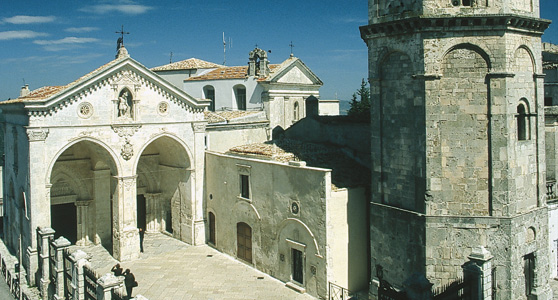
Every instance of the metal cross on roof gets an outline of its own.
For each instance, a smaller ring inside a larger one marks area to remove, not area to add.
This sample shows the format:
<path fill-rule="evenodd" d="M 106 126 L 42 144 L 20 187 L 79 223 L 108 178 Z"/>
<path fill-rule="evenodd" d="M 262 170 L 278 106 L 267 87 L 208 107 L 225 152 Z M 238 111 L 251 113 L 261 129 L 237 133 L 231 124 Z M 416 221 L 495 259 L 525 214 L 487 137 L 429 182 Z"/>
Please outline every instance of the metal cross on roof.
<path fill-rule="evenodd" d="M 291 49 L 291 55 L 293 55 L 293 47 L 295 47 L 293 43 L 292 44 L 292 40 L 289 45 Z"/>
<path fill-rule="evenodd" d="M 119 50 L 122 45 L 123 47 L 123 40 L 124 34 L 131 34 L 128 32 L 124 32 L 123 29 L 123 24 L 120 31 L 117 31 L 114 33 L 121 34 L 121 37 L 118 38 L 117 43 L 117 51 Z"/>

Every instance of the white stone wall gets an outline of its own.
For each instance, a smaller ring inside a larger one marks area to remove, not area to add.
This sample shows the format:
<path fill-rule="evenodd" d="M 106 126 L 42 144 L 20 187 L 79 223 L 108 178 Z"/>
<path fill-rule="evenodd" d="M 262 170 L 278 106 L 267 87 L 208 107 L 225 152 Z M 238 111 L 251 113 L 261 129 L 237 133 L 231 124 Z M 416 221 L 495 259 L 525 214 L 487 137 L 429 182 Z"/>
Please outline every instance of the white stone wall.
<path fill-rule="evenodd" d="M 244 86 L 246 89 L 246 108 L 249 110 L 263 108 L 261 97 L 261 93 L 263 92 L 263 87 L 257 83 L 257 77 L 246 77 L 248 78 L 236 79 L 210 80 L 197 81 L 197 80 L 184 81 L 183 86 L 183 90 L 190 95 L 196 98 L 206 98 L 202 89 L 206 86 L 213 86 L 215 93 L 215 110 L 230 109 L 238 109 L 234 91 L 235 86 L 240 85 Z"/>
<path fill-rule="evenodd" d="M 268 122 L 258 124 L 247 124 L 241 125 L 237 124 L 217 125 L 208 126 L 206 133 L 206 146 L 207 150 L 219 152 L 225 152 L 234 147 L 237 146 L 256 143 L 261 143 L 270 139 L 270 135 L 271 133 L 268 127 Z"/>
<path fill-rule="evenodd" d="M 206 223 L 210 212 L 216 216 L 216 241 L 214 246 L 221 251 L 236 257 L 237 249 L 236 224 L 242 221 L 252 227 L 252 266 L 315 296 L 325 297 L 327 292 L 327 282 L 331 281 L 356 287 L 362 287 L 362 278 L 368 278 L 362 271 L 362 260 L 367 248 L 361 244 L 364 228 L 363 219 L 357 216 L 365 211 L 359 204 L 363 205 L 364 201 L 362 190 L 337 192 L 332 197 L 330 171 L 325 169 L 297 166 L 239 156 L 225 155 L 207 151 L 206 158 L 206 176 L 205 207 Z M 305 258 L 304 267 L 304 283 L 300 285 L 292 280 L 291 252 L 292 248 L 302 250 Z M 239 174 L 250 174 L 250 200 L 240 197 Z M 293 210 L 293 205 L 297 206 L 298 210 Z"/>

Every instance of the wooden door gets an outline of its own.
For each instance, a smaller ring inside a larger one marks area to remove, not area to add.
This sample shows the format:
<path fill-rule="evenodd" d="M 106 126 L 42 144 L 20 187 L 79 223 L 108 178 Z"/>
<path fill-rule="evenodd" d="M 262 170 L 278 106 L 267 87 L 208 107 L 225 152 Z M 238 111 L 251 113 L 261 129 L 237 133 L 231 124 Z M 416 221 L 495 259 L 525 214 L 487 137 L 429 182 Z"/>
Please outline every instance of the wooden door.
<path fill-rule="evenodd" d="M 247 262 L 252 263 L 252 253 L 251 228 L 248 224 L 240 222 L 242 223 L 237 223 L 237 257 Z"/>

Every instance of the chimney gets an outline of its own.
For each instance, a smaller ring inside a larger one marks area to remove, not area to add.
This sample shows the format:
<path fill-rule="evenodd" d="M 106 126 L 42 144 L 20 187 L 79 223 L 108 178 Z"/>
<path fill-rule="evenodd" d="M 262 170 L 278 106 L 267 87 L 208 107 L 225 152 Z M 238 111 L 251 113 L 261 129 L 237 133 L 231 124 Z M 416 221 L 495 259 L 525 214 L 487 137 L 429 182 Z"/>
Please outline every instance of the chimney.
<path fill-rule="evenodd" d="M 20 91 L 20 97 L 24 97 L 28 95 L 30 93 L 29 86 L 28 84 L 24 84 L 26 85 L 22 87 Z"/>

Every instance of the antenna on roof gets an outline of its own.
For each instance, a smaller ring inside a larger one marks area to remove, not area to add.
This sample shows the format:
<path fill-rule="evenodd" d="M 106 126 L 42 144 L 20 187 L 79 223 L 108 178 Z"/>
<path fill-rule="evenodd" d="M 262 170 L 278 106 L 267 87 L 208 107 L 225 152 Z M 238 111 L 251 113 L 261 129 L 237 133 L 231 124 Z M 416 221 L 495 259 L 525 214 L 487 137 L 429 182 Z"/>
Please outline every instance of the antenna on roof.
<path fill-rule="evenodd" d="M 225 35 L 223 31 L 223 44 L 224 54 L 224 58 L 223 65 L 226 65 L 226 44 Z"/>
<path fill-rule="evenodd" d="M 26 84 L 26 82 L 24 78 L 22 78 L 23 82 L 23 86 L 27 85 Z"/>
<path fill-rule="evenodd" d="M 170 58 L 169 63 L 172 63 L 173 52 L 171 50 L 170 54 Z"/>

